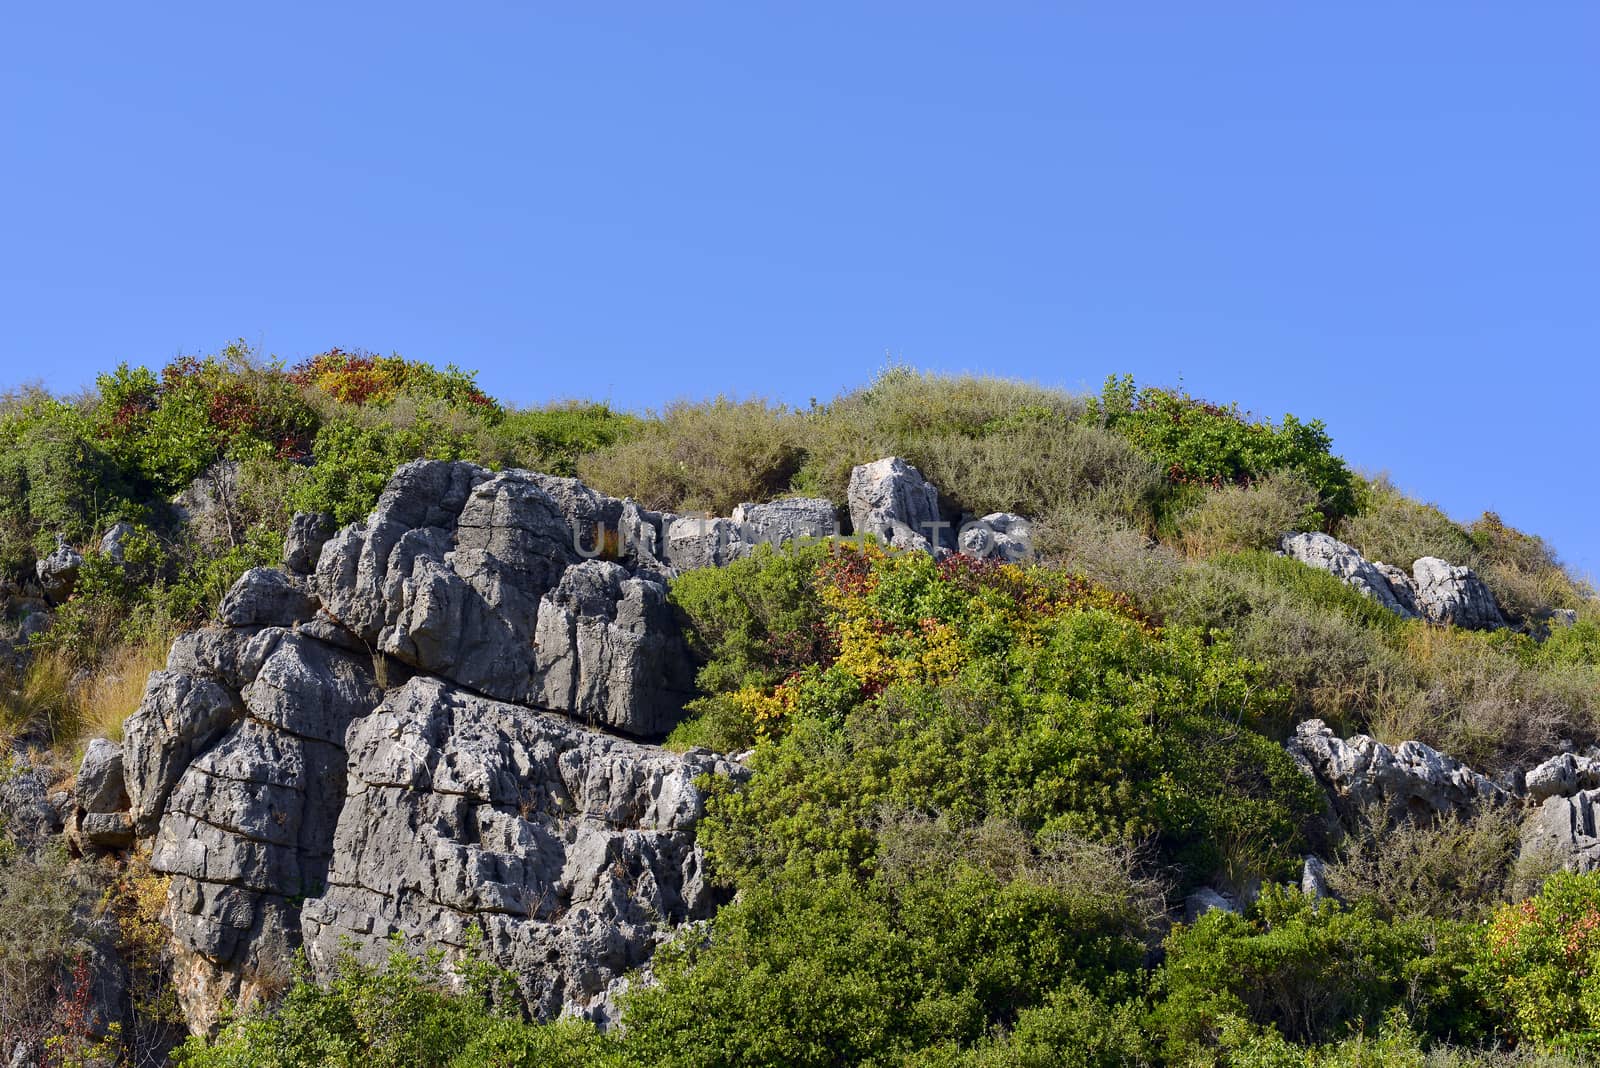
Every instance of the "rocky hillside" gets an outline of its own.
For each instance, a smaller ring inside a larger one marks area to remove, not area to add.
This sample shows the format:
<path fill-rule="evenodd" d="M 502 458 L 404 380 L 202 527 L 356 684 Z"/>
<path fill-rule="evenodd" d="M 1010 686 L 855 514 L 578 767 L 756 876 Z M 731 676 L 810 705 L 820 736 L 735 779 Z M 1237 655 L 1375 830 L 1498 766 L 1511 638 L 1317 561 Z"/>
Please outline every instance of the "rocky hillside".
<path fill-rule="evenodd" d="M 809 412 L 723 400 L 634 418 L 584 406 L 507 413 L 456 372 L 333 353 L 294 370 L 210 361 L 157 377 L 122 368 L 86 400 L 18 394 L 0 420 L 12 450 L 8 770 L 0 779 L 0 1046 L 13 1063 L 836 1065 L 1577 1063 L 1600 1030 L 1600 995 L 1589 988 L 1600 928 L 1600 606 L 1542 544 L 1489 516 L 1468 527 L 1344 467 L 1320 423 L 1276 422 L 1116 379 L 1090 401 L 1009 382 L 893 373 Z M 84 477 L 122 494 L 111 515 L 90 516 Z M 196 454 L 176 462 L 167 439 L 196 426 Z"/>

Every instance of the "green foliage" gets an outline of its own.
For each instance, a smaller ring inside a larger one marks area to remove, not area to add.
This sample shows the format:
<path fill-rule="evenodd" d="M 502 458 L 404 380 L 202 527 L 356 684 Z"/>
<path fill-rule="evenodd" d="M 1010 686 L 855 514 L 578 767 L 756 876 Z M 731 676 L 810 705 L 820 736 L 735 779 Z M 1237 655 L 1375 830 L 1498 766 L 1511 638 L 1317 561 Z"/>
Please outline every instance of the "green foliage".
<path fill-rule="evenodd" d="M 1230 485 L 1202 491 L 1202 498 L 1176 518 L 1181 545 L 1192 558 L 1231 552 L 1276 550 L 1284 534 L 1315 528 L 1322 520 L 1316 509 L 1318 493 L 1298 471 L 1271 474 L 1254 485 Z"/>
<path fill-rule="evenodd" d="M 1280 424 L 1250 421 L 1236 405 L 1218 406 L 1185 394 L 1153 388 L 1137 389 L 1131 376 L 1108 378 L 1101 398 L 1088 406 L 1086 419 L 1120 433 L 1153 456 L 1174 484 L 1247 485 L 1276 472 L 1296 471 L 1316 490 L 1322 524 L 1329 524 L 1355 511 L 1356 480 L 1342 461 L 1331 453 L 1331 439 L 1320 419 L 1303 423 L 1292 415 L 1285 415 Z"/>
<path fill-rule="evenodd" d="M 1392 826 L 1382 813 L 1369 813 L 1343 844 L 1338 859 L 1328 868 L 1328 885 L 1343 901 L 1368 902 L 1383 919 L 1418 920 L 1430 917 L 1478 920 L 1505 900 L 1519 848 L 1517 813 L 1506 807 L 1488 808 L 1470 817 L 1451 814 L 1425 825 L 1407 822 Z"/>
<path fill-rule="evenodd" d="M 1209 911 L 1193 925 L 1176 928 L 1166 941 L 1167 959 L 1155 982 L 1157 999 L 1151 1025 L 1164 1039 L 1169 1059 L 1182 1064 L 1192 1051 L 1213 1046 L 1235 1020 L 1270 1028 L 1291 1041 L 1318 1043 L 1335 1040 L 1377 1024 L 1390 1009 L 1402 1009 L 1412 1021 L 1441 1028 L 1467 1019 L 1475 1003 L 1460 977 L 1470 965 L 1471 938 L 1448 927 L 1384 922 L 1367 903 L 1348 908 L 1328 899 L 1319 901 L 1279 887 L 1267 887 L 1248 917 L 1219 910 Z"/>
<path fill-rule="evenodd" d="M 312 449 L 317 461 L 295 495 L 295 507 L 300 511 L 331 513 L 340 525 L 363 519 L 376 503 L 381 491 L 399 465 L 420 458 L 453 460 L 471 457 L 473 439 L 447 424 L 425 416 L 405 427 L 367 424 L 353 419 L 336 419 L 319 429 Z"/>
<path fill-rule="evenodd" d="M 643 423 L 630 435 L 577 461 L 578 474 L 586 483 L 610 495 L 632 497 L 647 508 L 677 511 L 705 511 L 727 516 L 738 503 L 767 501 L 786 492 L 804 457 L 800 416 L 785 407 L 757 399 L 739 401 L 720 396 L 705 403 L 677 402 Z"/>
<path fill-rule="evenodd" d="M 506 466 L 519 467 L 565 477 L 576 477 L 579 458 L 617 444 L 633 434 L 642 423 L 637 417 L 616 411 L 606 404 L 572 402 L 541 407 L 508 411 L 496 429 L 495 439 Z"/>
<path fill-rule="evenodd" d="M 1515 1036 L 1547 1046 L 1600 1049 L 1600 948 L 1600 873 L 1553 873 L 1536 896 L 1498 910 L 1481 945 L 1478 963 L 1484 977 L 1485 996 Z"/>
<path fill-rule="evenodd" d="M 92 416 L 97 432 L 121 468 L 162 496 L 179 492 L 219 457 L 288 456 L 300 454 L 316 423 L 316 415 L 278 365 L 260 365 L 247 346 L 237 342 L 213 358 L 181 357 L 165 366 L 160 374 L 125 364 L 96 380 L 99 397 Z"/>
<path fill-rule="evenodd" d="M 332 1068 L 414 1068 L 420 1064 L 454 1068 L 553 1068 L 596 1064 L 607 1044 L 589 1025 L 573 1023 L 544 1027 L 529 1025 L 494 1004 L 502 1003 L 513 977 L 471 958 L 448 964 L 439 951 L 412 957 L 397 945 L 382 966 L 365 965 L 348 954 L 340 959 L 335 977 L 325 986 L 311 981 L 304 971 L 272 1012 L 245 1015 L 230 1022 L 214 1042 L 192 1037 L 173 1059 L 186 1068 L 277 1068 L 312 1064 Z"/>
<path fill-rule="evenodd" d="M 995 377 L 927 374 L 891 366 L 867 386 L 809 411 L 804 442 L 808 457 L 795 483 L 799 489 L 843 502 L 851 468 L 890 454 L 904 457 L 934 483 L 951 509 L 977 515 L 1006 510 L 1038 518 L 1067 512 L 1120 517 L 1140 527 L 1153 526 L 1165 486 L 1153 463 L 1122 437 L 1082 423 L 1083 401 L 1062 391 Z"/>
<path fill-rule="evenodd" d="M 1064 887 L 1023 871 L 1004 879 L 967 861 L 941 870 L 920 870 L 891 885 L 881 878 L 864 884 L 843 877 L 821 880 L 793 877 L 753 886 L 717 916 L 709 933 L 691 932 L 655 958 L 659 987 L 643 991 L 628 1001 L 626 1043 L 631 1058 L 643 1064 L 786 1066 L 892 1063 L 895 1057 L 938 1044 L 969 1044 L 1041 1003 L 1066 982 L 1112 989 L 1137 964 L 1143 949 L 1123 931 L 1122 918 Z"/>
<path fill-rule="evenodd" d="M 1239 874 L 1279 870 L 1292 857 L 1302 821 L 1318 804 L 1314 789 L 1273 742 L 1249 728 L 1276 707 L 1277 696 L 1260 684 L 1253 666 L 1233 656 L 1227 641 L 1179 626 L 1158 633 L 1100 590 L 1046 571 L 977 567 L 957 560 L 940 568 L 920 553 L 865 560 L 846 553 L 835 556 L 825 595 L 840 654 L 831 665 L 812 665 L 764 696 L 750 697 L 756 718 L 781 736 L 758 749 L 749 788 L 717 794 L 703 836 L 724 874 L 740 877 L 790 867 L 825 872 L 860 870 L 876 852 L 872 821 L 884 804 L 916 806 L 971 823 L 998 816 L 1046 834 L 1062 830 L 1135 842 L 1154 836 L 1164 856 L 1195 877 L 1227 867 Z"/>

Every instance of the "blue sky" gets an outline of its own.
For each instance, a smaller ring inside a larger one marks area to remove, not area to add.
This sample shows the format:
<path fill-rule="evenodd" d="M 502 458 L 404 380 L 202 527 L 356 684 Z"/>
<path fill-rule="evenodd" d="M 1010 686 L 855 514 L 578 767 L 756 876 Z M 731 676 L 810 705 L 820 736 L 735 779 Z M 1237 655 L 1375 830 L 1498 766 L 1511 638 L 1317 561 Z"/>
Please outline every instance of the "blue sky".
<path fill-rule="evenodd" d="M 1468 519 L 1486 508 L 1547 537 L 1578 569 L 1600 574 L 1600 508 L 1593 486 L 1600 319 L 1600 8 L 1592 4 L 1090 5 L 388 5 L 374 6 L 29 5 L 10 9 L 0 53 L 0 380 L 76 388 L 113 363 L 212 351 L 238 335 L 291 361 L 338 344 L 476 367 L 492 393 L 519 402 L 588 395 L 635 407 L 722 391 L 804 402 L 861 382 L 890 357 L 928 368 L 986 371 L 1076 387 L 1125 371 L 1259 411 L 1325 418 L 1343 455 Z"/>

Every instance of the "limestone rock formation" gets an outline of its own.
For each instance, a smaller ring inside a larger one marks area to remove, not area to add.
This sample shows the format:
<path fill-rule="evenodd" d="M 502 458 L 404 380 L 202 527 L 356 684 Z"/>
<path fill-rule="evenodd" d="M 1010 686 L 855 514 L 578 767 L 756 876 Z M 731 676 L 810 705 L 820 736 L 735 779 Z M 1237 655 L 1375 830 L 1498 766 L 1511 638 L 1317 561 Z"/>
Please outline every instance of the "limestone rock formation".
<path fill-rule="evenodd" d="M 992 513 L 974 521 L 963 524 L 958 535 L 958 549 L 961 553 L 982 559 L 992 558 L 1010 562 L 1017 562 L 1028 558 L 1032 553 L 1032 525 L 1026 518 L 1010 513 Z"/>
<path fill-rule="evenodd" d="M 372 958 L 387 953 L 386 937 L 396 932 L 460 950 L 470 927 L 479 929 L 492 956 L 518 976 L 526 1003 L 545 1018 L 564 1011 L 593 1014 L 610 982 L 644 962 L 675 925 L 710 915 L 713 902 L 690 830 L 702 811 L 696 775 L 733 769 L 707 754 L 682 755 L 577 728 L 562 717 L 473 695 L 437 680 L 418 678 L 391 692 L 377 711 L 355 723 L 347 738 L 351 779 L 334 838 L 327 890 L 304 906 L 303 923 L 308 953 L 319 970 L 331 968 L 345 939 L 353 939 Z"/>
<path fill-rule="evenodd" d="M 314 572 L 322 547 L 335 531 L 333 517 L 326 513 L 296 513 L 292 518 L 286 535 L 282 559 L 285 568 L 290 572 L 304 575 Z"/>
<path fill-rule="evenodd" d="M 1528 798 L 1534 802 L 1543 802 L 1546 798 L 1571 796 L 1581 789 L 1600 789 L 1600 758 L 1563 753 L 1549 759 L 1526 772 L 1524 780 Z"/>
<path fill-rule="evenodd" d="M 938 535 L 945 525 L 941 521 L 937 491 L 916 469 L 898 457 L 890 457 L 854 468 L 849 479 L 847 495 L 853 529 L 857 535 L 870 534 L 897 548 L 931 551 L 945 540 Z"/>
<path fill-rule="evenodd" d="M 1321 531 L 1288 535 L 1282 541 L 1283 552 L 1290 557 L 1317 568 L 1328 571 L 1397 614 L 1410 618 L 1417 614 L 1414 608 L 1408 609 L 1393 591 L 1383 571 L 1363 558 L 1354 548 Z"/>
<path fill-rule="evenodd" d="M 1489 779 L 1422 743 L 1408 740 L 1393 748 L 1363 734 L 1341 740 L 1320 720 L 1303 721 L 1287 744 L 1291 756 L 1326 789 L 1338 815 L 1348 825 L 1375 810 L 1392 818 L 1430 819 L 1450 814 L 1472 814 L 1482 805 L 1507 801 L 1507 793 Z"/>
<path fill-rule="evenodd" d="M 79 573 L 83 563 L 83 556 L 62 541 L 54 551 L 35 562 L 36 575 L 45 597 L 53 604 L 62 604 L 70 597 L 76 585 Z"/>
<path fill-rule="evenodd" d="M 1432 556 L 1415 560 L 1410 576 L 1399 567 L 1366 561 L 1354 548 L 1322 532 L 1290 534 L 1282 538 L 1281 547 L 1285 555 L 1333 574 L 1403 618 L 1423 618 L 1432 623 L 1474 629 L 1502 628 L 1508 624 L 1488 587 L 1468 568 L 1453 565 Z"/>
<path fill-rule="evenodd" d="M 673 726 L 690 687 L 690 667 L 666 599 L 660 518 L 571 480 L 456 463 L 416 462 L 397 471 L 370 517 L 325 538 L 316 522 L 298 522 L 287 572 L 257 568 L 240 577 L 219 608 L 216 625 L 179 638 L 125 729 L 121 810 L 107 813 L 110 780 L 97 751 L 81 779 L 80 838 L 117 824 L 150 843 L 152 868 L 171 877 L 168 906 L 180 1001 L 193 1028 L 209 1029 L 225 1001 L 241 1006 L 283 983 L 296 950 L 304 945 L 319 968 L 330 969 L 345 936 L 365 955 L 386 953 L 391 930 L 457 947 L 475 927 L 494 960 L 518 973 L 529 1009 L 542 1016 L 575 1011 L 605 1020 L 617 984 L 680 924 L 706 916 L 713 904 L 691 828 L 701 812 L 698 774 L 739 774 L 738 767 L 704 753 L 682 755 L 604 732 L 657 738 Z"/>
<path fill-rule="evenodd" d="M 99 544 L 99 552 L 119 566 L 125 564 L 126 541 L 134 534 L 135 529 L 129 522 L 119 521 L 106 531 Z"/>
<path fill-rule="evenodd" d="M 1422 557 L 1413 564 L 1417 604 L 1422 614 L 1432 622 L 1459 626 L 1470 629 L 1490 629 L 1504 627 L 1506 623 L 1492 593 L 1470 569 L 1453 565 L 1434 557 Z"/>
<path fill-rule="evenodd" d="M 1600 789 L 1586 789 L 1569 796 L 1552 795 L 1545 798 L 1524 820 L 1521 833 L 1521 856 L 1532 865 L 1583 872 L 1600 869 L 1600 835 L 1596 826 L 1596 805 L 1600 800 Z"/>

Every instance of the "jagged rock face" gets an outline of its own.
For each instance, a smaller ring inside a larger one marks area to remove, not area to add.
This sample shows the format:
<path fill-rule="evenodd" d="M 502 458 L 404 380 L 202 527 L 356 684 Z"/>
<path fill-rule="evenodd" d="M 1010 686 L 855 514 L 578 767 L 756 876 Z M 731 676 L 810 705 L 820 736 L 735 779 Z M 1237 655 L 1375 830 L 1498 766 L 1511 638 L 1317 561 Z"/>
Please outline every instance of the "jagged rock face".
<path fill-rule="evenodd" d="M 1492 594 L 1480 579 L 1468 568 L 1455 566 L 1433 556 L 1417 559 L 1413 566 L 1417 603 L 1423 615 L 1432 622 L 1453 625 L 1471 629 L 1489 629 L 1505 627 L 1505 620 Z"/>
<path fill-rule="evenodd" d="M 395 932 L 460 949 L 473 926 L 482 931 L 491 956 L 518 975 L 527 1004 L 541 1017 L 566 1011 L 606 1014 L 605 992 L 613 981 L 645 961 L 672 926 L 710 915 L 712 903 L 691 831 L 703 804 L 693 781 L 698 774 L 734 770 L 705 753 L 683 756 L 579 728 L 562 717 L 476 696 L 431 679 L 417 678 L 389 694 L 379 710 L 355 724 L 348 736 L 351 781 L 334 840 L 328 891 L 306 903 L 303 919 L 308 955 L 319 970 L 331 969 L 345 940 L 353 940 L 369 958 L 388 952 L 387 936 Z"/>
<path fill-rule="evenodd" d="M 287 983 L 294 952 L 304 944 L 320 968 L 330 968 L 344 935 L 367 955 L 387 953 L 390 930 L 457 947 L 476 926 L 494 960 L 518 973 L 529 1008 L 544 1017 L 568 1010 L 606 1018 L 609 990 L 679 924 L 707 915 L 711 905 L 691 828 L 701 810 L 695 775 L 738 770 L 707 755 L 684 756 L 589 729 L 585 723 L 636 736 L 659 736 L 676 723 L 691 670 L 666 601 L 659 518 L 563 478 L 422 461 L 399 469 L 369 519 L 328 536 L 310 576 L 254 568 L 229 590 L 214 626 L 179 638 L 126 727 L 122 752 L 127 812 L 110 813 L 151 843 L 151 867 L 172 877 L 168 908 L 179 996 L 192 1028 L 209 1029 L 224 1001 L 243 1006 Z M 306 523 L 292 563 L 308 566 L 318 530 Z"/>
<path fill-rule="evenodd" d="M 495 475 L 469 464 L 412 463 L 397 471 L 368 522 L 340 530 L 321 550 L 315 583 L 326 613 L 363 643 L 421 671 L 503 700 L 532 705 L 551 693 L 607 695 L 608 705 L 564 708 L 635 735 L 658 735 L 689 695 L 690 682 L 674 629 L 665 620 L 665 566 L 655 557 L 656 527 L 634 504 L 602 497 L 575 481 L 516 471 Z M 567 640 L 582 638 L 575 665 L 539 641 L 542 606 L 549 594 L 553 605 L 544 634 L 552 637 L 576 605 L 589 626 L 567 619 Z M 568 570 L 583 563 L 598 547 L 625 567 L 557 589 Z"/>
<path fill-rule="evenodd" d="M 1505 802 L 1506 792 L 1487 778 L 1419 741 L 1407 741 L 1393 748 L 1363 734 L 1340 740 L 1320 719 L 1299 723 L 1287 746 L 1292 757 L 1326 789 L 1338 815 L 1348 825 L 1375 810 L 1392 818 L 1432 819 L 1453 813 L 1469 815 L 1482 805 Z"/>
<path fill-rule="evenodd" d="M 1329 572 L 1397 614 L 1410 619 L 1417 615 L 1414 605 L 1410 608 L 1396 595 L 1382 570 L 1367 561 L 1352 547 L 1321 531 L 1286 536 L 1281 543 L 1284 553 L 1294 559 Z"/>
<path fill-rule="evenodd" d="M 890 457 L 853 468 L 848 485 L 847 496 L 854 533 L 858 535 L 870 534 L 897 548 L 931 551 L 942 525 L 936 489 L 913 467 L 898 457 Z"/>
<path fill-rule="evenodd" d="M 761 504 L 744 503 L 735 507 L 731 519 L 701 515 L 665 515 L 661 517 L 664 536 L 663 559 L 676 571 L 726 565 L 747 556 L 763 543 L 778 545 L 794 541 L 831 537 L 839 532 L 837 518 L 833 502 L 820 498 L 792 498 Z"/>

